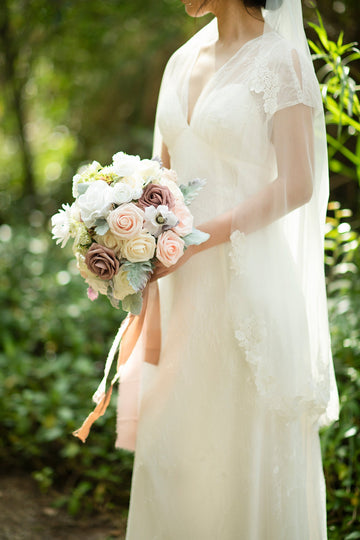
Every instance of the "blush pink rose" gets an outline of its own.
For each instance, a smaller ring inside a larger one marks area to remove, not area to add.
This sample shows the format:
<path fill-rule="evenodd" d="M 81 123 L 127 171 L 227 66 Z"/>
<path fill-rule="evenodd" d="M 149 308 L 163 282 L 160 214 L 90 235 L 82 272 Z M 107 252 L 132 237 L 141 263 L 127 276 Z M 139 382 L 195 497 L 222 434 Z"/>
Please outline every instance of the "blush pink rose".
<path fill-rule="evenodd" d="M 145 217 L 143 211 L 132 203 L 128 203 L 121 205 L 109 214 L 107 220 L 112 233 L 120 238 L 127 239 L 134 237 L 141 231 Z"/>
<path fill-rule="evenodd" d="M 179 220 L 179 224 L 172 228 L 177 234 L 181 236 L 185 236 L 191 232 L 193 228 L 193 217 L 187 206 L 177 199 L 175 205 L 172 211 Z"/>
<path fill-rule="evenodd" d="M 164 266 L 168 267 L 174 265 L 184 253 L 184 249 L 185 243 L 180 236 L 171 230 L 167 230 L 158 237 L 156 252 L 156 257 Z"/>

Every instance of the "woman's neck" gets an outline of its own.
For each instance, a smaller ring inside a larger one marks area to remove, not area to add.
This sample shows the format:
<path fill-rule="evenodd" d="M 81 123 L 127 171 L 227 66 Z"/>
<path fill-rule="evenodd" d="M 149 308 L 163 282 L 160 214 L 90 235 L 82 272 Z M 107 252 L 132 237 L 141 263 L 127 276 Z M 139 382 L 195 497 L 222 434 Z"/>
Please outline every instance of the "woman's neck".
<path fill-rule="evenodd" d="M 243 4 L 238 0 L 223 0 L 220 2 L 216 2 L 213 11 L 218 20 L 219 45 L 226 47 L 238 42 L 242 43 L 254 38 L 263 33 L 264 21 L 260 9 L 251 8 L 247 11 Z"/>

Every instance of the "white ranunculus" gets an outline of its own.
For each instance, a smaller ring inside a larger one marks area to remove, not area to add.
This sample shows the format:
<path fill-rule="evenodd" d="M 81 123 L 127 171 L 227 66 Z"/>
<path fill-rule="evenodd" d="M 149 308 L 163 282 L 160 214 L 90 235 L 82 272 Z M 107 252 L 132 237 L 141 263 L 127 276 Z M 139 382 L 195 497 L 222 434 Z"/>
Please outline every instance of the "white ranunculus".
<path fill-rule="evenodd" d="M 140 162 L 140 157 L 138 156 L 129 155 L 123 152 L 119 152 L 113 155 L 113 164 L 112 166 L 116 174 L 122 177 L 129 176 L 138 170 Z"/>
<path fill-rule="evenodd" d="M 71 225 L 72 213 L 72 207 L 68 204 L 63 204 L 61 209 L 59 210 L 57 214 L 53 215 L 51 219 L 53 240 L 54 238 L 57 244 L 61 243 L 62 249 L 66 244 L 71 235 L 71 231 L 70 229 Z"/>
<path fill-rule="evenodd" d="M 94 226 L 97 219 L 100 218 L 105 218 L 109 213 L 111 206 L 111 188 L 107 183 L 101 180 L 97 180 L 90 185 L 84 194 L 80 195 L 78 199 L 78 205 L 80 209 L 82 219 L 86 226 L 90 228 Z"/>
<path fill-rule="evenodd" d="M 111 202 L 118 205 L 131 202 L 133 199 L 134 188 L 130 184 L 126 183 L 120 181 L 110 188 L 111 190 L 110 198 Z M 134 194 L 137 195 L 137 193 Z"/>
<path fill-rule="evenodd" d="M 159 205 L 158 207 L 150 206 L 145 208 L 145 219 L 143 227 L 151 234 L 156 237 L 164 230 L 169 229 L 175 227 L 178 223 L 178 219 L 173 212 L 168 209 L 168 206 L 164 205 Z"/>

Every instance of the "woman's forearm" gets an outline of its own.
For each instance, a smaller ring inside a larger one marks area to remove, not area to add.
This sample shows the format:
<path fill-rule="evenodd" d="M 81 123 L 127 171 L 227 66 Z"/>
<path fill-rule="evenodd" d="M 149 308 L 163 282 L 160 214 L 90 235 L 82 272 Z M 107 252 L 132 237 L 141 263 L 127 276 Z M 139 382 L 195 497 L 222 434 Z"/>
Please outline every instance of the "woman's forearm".
<path fill-rule="evenodd" d="M 231 210 L 223 213 L 211 220 L 201 224 L 197 228 L 210 234 L 210 238 L 205 242 L 197 247 L 197 252 L 205 250 L 230 240 L 230 236 L 233 230 L 237 229 L 246 234 L 255 232 L 309 201 L 311 197 L 312 191 L 309 187 L 309 182 L 303 183 L 304 189 L 291 190 L 279 177 L 260 191 L 242 202 Z"/>

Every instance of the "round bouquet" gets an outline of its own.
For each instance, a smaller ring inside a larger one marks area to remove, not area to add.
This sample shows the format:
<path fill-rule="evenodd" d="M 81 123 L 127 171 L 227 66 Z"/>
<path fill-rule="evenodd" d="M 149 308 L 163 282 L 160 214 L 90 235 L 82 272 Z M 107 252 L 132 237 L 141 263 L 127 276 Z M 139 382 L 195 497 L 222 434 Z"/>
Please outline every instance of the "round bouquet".
<path fill-rule="evenodd" d="M 167 267 L 175 264 L 189 245 L 202 243 L 208 239 L 209 235 L 193 227 L 193 217 L 188 207 L 192 199 L 205 184 L 205 180 L 195 179 L 185 185 L 178 185 L 175 171 L 162 167 L 157 159 L 149 160 L 121 152 L 114 154 L 112 165 L 103 167 L 96 161 L 80 170 L 73 178 L 73 195 L 75 199 L 72 205 L 66 204 L 52 218 L 52 228 L 53 238 L 64 247 L 69 239 L 73 238 L 73 249 L 80 272 L 88 285 L 88 297 L 95 301 L 99 293 L 107 296 L 114 307 L 121 305 L 124 311 L 139 315 L 142 305 L 142 292 L 148 282 L 157 260 Z"/>

